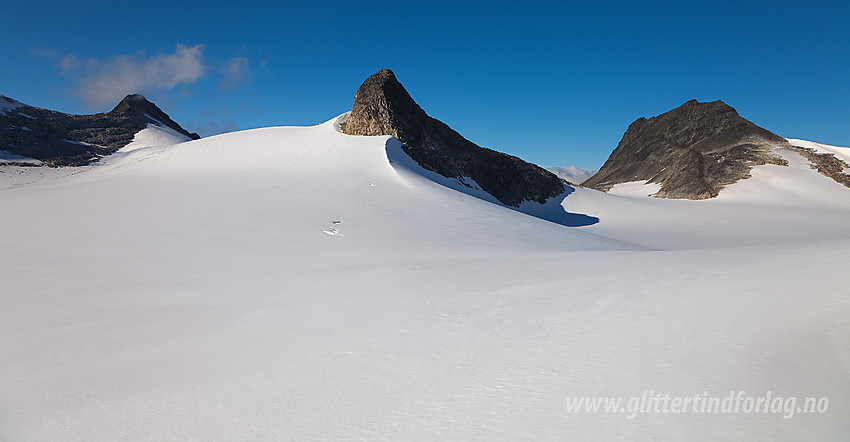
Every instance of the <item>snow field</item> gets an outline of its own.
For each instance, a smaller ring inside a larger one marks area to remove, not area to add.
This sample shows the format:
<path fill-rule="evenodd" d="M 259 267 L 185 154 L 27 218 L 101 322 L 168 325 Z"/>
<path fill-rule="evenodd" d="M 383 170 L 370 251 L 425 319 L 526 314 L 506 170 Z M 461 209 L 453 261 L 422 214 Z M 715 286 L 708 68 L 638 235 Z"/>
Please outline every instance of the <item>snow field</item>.
<path fill-rule="evenodd" d="M 170 145 L 141 133 L 136 144 L 77 174 L 0 190 L 0 440 L 560 440 L 583 439 L 606 440 L 838 440 L 850 431 L 850 342 L 849 203 L 823 176 L 763 168 L 713 201 L 675 201 L 614 195 L 578 188 L 559 203 L 569 212 L 599 217 L 598 224 L 566 228 L 451 189 L 398 155 L 398 143 L 388 137 L 354 137 L 338 133 L 337 118 L 318 126 L 256 129 Z M 644 389 L 680 396 L 731 391 L 830 397 L 829 413 L 784 419 L 774 415 L 647 415 L 630 421 L 619 415 L 566 413 L 567 396 L 638 396 Z M 799 190 L 800 196 L 783 200 L 775 185 Z"/>

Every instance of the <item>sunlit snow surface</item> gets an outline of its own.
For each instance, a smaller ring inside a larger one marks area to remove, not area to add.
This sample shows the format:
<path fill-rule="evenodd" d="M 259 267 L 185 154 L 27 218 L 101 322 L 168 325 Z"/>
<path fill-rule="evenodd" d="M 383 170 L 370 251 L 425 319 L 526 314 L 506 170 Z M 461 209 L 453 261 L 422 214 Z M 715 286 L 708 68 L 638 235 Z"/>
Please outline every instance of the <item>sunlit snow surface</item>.
<path fill-rule="evenodd" d="M 143 141 L 74 174 L 7 186 L 0 197 L 0 440 L 776 440 L 839 440 L 850 432 L 850 271 L 850 191 L 807 168 L 801 156 L 799 168 L 758 167 L 750 179 L 728 187 L 715 201 L 676 201 L 576 189 L 561 203 L 569 212 L 599 217 L 599 223 L 572 228 L 537 219 L 446 187 L 400 155 L 397 142 L 387 137 L 357 137 L 340 134 L 332 121 L 318 126 L 257 129 L 171 145 Z M 635 396 L 646 390 L 677 395 L 747 393 L 829 397 L 829 412 L 784 420 L 780 415 L 641 415 L 631 421 L 620 415 L 566 413 L 568 396 Z"/>

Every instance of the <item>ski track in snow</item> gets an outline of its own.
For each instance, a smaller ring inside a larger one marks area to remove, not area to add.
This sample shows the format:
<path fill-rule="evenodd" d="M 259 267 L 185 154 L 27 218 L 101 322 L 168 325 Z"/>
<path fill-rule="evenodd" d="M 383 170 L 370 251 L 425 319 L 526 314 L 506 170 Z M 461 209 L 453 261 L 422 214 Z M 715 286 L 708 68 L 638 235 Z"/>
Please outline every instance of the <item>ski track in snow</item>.
<path fill-rule="evenodd" d="M 727 187 L 715 201 L 677 201 L 653 198 L 642 183 L 627 186 L 619 195 L 579 188 L 546 206 L 548 216 L 561 205 L 570 212 L 598 217 L 599 223 L 569 228 L 512 210 L 450 188 L 398 156 L 397 142 L 391 138 L 341 135 L 337 118 L 318 126 L 257 129 L 186 142 L 155 128 L 100 164 L 0 191 L 0 440 L 718 440 L 842 440 L 850 431 L 850 285 L 850 202 L 845 188 L 810 170 L 796 153 L 783 153 L 798 168 L 756 167 L 752 179 Z M 644 390 L 683 396 L 744 390 L 754 395 L 829 396 L 829 413 L 794 416 L 731 414 L 651 414 L 628 420 L 622 415 L 566 413 L 567 396 L 638 396 Z"/>

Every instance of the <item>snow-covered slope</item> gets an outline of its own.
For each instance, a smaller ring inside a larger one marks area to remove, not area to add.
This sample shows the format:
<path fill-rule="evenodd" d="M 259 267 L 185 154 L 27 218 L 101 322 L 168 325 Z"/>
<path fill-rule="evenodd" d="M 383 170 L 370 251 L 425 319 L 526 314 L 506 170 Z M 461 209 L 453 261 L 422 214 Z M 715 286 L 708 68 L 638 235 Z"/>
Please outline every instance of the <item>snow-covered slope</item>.
<path fill-rule="evenodd" d="M 577 228 L 544 221 L 438 184 L 403 156 L 395 139 L 341 135 L 336 119 L 317 126 L 256 129 L 167 146 L 134 146 L 76 174 L 0 191 L 0 431 L 2 440 L 575 440 L 839 439 L 850 430 L 845 418 L 850 412 L 850 275 L 844 270 L 850 254 L 848 207 L 837 192 L 812 201 L 804 196 L 755 204 L 746 198 L 778 184 L 791 188 L 823 182 L 763 168 L 740 194 L 701 202 L 629 198 L 579 188 L 562 202 L 568 211 L 600 217 L 599 223 Z M 680 396 L 727 395 L 732 389 L 754 395 L 829 397 L 829 412 L 784 418 L 776 414 L 643 414 L 632 420 L 618 414 L 568 413 L 566 399 L 576 396 L 640 396 L 643 390 Z"/>
<path fill-rule="evenodd" d="M 18 102 L 18 101 L 0 94 L 0 115 L 7 113 L 21 107 L 26 106 L 22 103 Z"/>
<path fill-rule="evenodd" d="M 79 174 L 90 170 L 93 166 L 65 167 L 32 167 L 27 165 L 41 165 L 40 161 L 30 158 L 23 157 L 6 152 L 0 150 L 0 163 L 6 163 L 0 166 L 0 190 L 26 185 L 31 186 L 43 185 L 49 183 L 53 180 Z M 120 162 L 128 153 L 138 149 L 153 148 L 163 148 L 190 140 L 190 138 L 166 126 L 159 124 L 149 124 L 147 128 L 143 129 L 136 134 L 131 142 L 108 157 L 101 159 L 102 163 L 112 165 Z"/>
<path fill-rule="evenodd" d="M 832 146 L 809 141 L 796 139 L 787 139 L 792 145 L 814 149 L 818 152 L 832 154 L 844 161 L 850 163 L 850 148 L 844 147 Z"/>
<path fill-rule="evenodd" d="M 567 210 L 590 214 L 599 218 L 599 223 L 582 229 L 607 237 L 622 239 L 651 248 L 668 249 L 712 248 L 814 241 L 836 241 L 850 238 L 850 231 L 847 227 L 850 219 L 850 189 L 817 172 L 806 158 L 788 149 L 774 149 L 775 153 L 788 162 L 788 166 L 768 165 L 756 166 L 751 173 L 752 177 L 728 186 L 721 190 L 717 198 L 702 201 L 661 199 L 650 197 L 660 189 L 659 184 L 639 182 L 618 184 L 607 193 L 581 188 L 564 200 L 563 205 Z M 846 148 L 828 146 L 796 140 L 791 141 L 805 147 L 815 147 L 828 154 L 845 155 Z"/>
<path fill-rule="evenodd" d="M 131 142 L 116 152 L 125 153 L 141 148 L 163 146 L 169 146 L 181 143 L 192 139 L 180 133 L 175 130 L 160 123 L 161 124 L 149 124 L 147 128 L 143 129 L 136 134 Z"/>

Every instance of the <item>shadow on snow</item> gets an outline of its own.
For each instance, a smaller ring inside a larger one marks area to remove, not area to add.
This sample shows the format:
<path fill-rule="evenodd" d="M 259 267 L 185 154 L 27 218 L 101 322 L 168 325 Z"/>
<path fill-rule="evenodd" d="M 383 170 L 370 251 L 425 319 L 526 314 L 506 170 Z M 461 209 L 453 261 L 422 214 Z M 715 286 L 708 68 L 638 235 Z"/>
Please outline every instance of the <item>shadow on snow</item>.
<path fill-rule="evenodd" d="M 576 189 L 565 184 L 563 193 L 555 197 L 549 199 L 543 204 L 531 201 L 524 201 L 517 207 L 503 204 L 494 197 L 480 188 L 471 178 L 465 177 L 458 179 L 445 177 L 434 172 L 423 168 L 405 153 L 402 148 L 403 143 L 394 138 L 390 138 L 386 144 L 386 152 L 388 160 L 393 167 L 399 169 L 405 169 L 422 176 L 431 181 L 452 189 L 497 205 L 568 227 L 577 227 L 591 225 L 599 222 L 599 218 L 587 215 L 567 212 L 561 204 L 565 198 Z"/>

